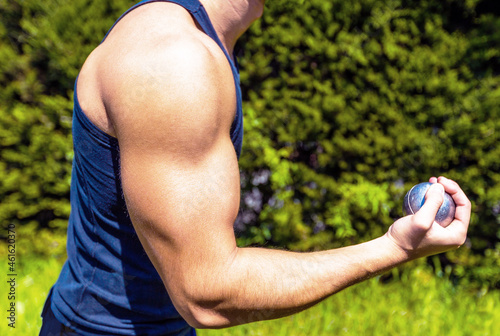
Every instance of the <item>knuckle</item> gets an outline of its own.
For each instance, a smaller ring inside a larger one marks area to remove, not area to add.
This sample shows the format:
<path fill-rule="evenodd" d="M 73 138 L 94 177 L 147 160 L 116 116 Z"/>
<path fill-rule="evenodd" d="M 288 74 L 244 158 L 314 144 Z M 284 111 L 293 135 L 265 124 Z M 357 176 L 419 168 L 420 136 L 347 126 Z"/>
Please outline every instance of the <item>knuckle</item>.
<path fill-rule="evenodd" d="M 420 216 L 415 215 L 414 217 L 413 215 L 412 222 L 415 227 L 417 227 L 423 229 L 427 228 L 429 225 L 428 221 L 423 218 Z"/>
<path fill-rule="evenodd" d="M 470 200 L 467 198 L 465 204 L 468 208 L 471 208 L 472 205 Z"/>

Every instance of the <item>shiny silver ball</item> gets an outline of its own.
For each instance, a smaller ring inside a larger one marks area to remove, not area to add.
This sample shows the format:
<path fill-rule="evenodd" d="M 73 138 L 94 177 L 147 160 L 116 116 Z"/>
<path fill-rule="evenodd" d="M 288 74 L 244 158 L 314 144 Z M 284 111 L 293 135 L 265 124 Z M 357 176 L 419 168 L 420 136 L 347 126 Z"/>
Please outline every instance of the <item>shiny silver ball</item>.
<path fill-rule="evenodd" d="M 428 182 L 424 182 L 416 185 L 410 189 L 404 198 L 403 209 L 405 216 L 414 214 L 421 208 L 425 201 L 425 196 L 427 191 L 433 183 Z M 443 203 L 440 208 L 435 218 L 435 221 L 444 227 L 448 226 L 453 220 L 455 216 L 456 205 L 455 204 L 452 197 L 447 193 L 445 191 Z"/>

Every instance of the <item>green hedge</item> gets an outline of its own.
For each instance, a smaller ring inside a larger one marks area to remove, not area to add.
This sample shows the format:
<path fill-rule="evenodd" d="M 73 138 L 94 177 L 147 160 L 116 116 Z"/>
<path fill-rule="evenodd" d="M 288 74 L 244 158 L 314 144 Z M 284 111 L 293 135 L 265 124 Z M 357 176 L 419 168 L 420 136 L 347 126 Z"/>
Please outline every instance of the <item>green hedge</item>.
<path fill-rule="evenodd" d="M 469 242 L 461 249 L 441 257 L 441 268 L 452 264 L 454 274 L 472 281 L 498 287 L 500 278 L 500 147 L 500 66 L 500 15 L 485 11 L 494 1 L 333 1 L 313 0 L 302 3 L 274 0 L 268 7 L 263 19 L 253 27 L 240 46 L 243 86 L 246 93 L 246 142 L 241 162 L 244 188 L 242 212 L 238 226 L 243 242 L 284 246 L 293 249 L 306 250 L 333 247 L 359 242 L 384 232 L 393 220 L 401 216 L 402 197 L 411 186 L 435 175 L 445 175 L 458 181 L 474 203 Z"/>
<path fill-rule="evenodd" d="M 13 1 L 0 1 L 0 212 L 0 223 L 15 223 L 20 233 L 19 238 L 27 244 L 21 244 L 20 252 L 31 250 L 36 253 L 47 254 L 64 254 L 63 236 L 70 210 L 69 193 L 72 153 L 71 125 L 73 84 L 77 74 L 86 57 L 100 41 L 119 13 L 123 12 L 133 2 L 124 0 L 110 2 L 81 0 L 66 2 L 56 1 L 17 0 Z"/>
<path fill-rule="evenodd" d="M 458 181 L 473 202 L 473 215 L 467 245 L 440 257 L 438 267 L 451 269 L 452 274 L 463 281 L 491 287 L 500 287 L 500 77 L 500 15 L 493 0 L 442 1 L 318 0 L 274 0 L 267 2 L 264 17 L 254 25 L 238 44 L 245 113 L 245 141 L 241 160 L 242 204 L 236 227 L 241 245 L 261 244 L 305 251 L 336 247 L 359 242 L 382 234 L 401 213 L 402 198 L 407 189 L 433 175 L 445 175 Z M 57 1 L 14 0 L 0 2 L 0 190 L 0 223 L 13 222 L 26 228 L 26 238 L 44 231 L 63 232 L 69 212 L 69 185 L 72 155 L 71 140 L 71 115 L 73 82 L 86 56 L 100 41 L 113 22 L 132 2 L 124 0 L 109 2 L 90 0 Z M 35 247 L 36 252 L 46 253 L 45 246 Z"/>

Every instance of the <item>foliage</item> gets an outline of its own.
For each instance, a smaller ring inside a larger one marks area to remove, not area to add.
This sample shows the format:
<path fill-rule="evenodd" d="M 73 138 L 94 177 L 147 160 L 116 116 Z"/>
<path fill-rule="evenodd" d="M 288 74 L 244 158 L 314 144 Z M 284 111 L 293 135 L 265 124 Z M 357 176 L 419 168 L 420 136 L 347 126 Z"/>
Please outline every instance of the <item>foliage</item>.
<path fill-rule="evenodd" d="M 86 57 L 99 42 L 114 21 L 116 14 L 124 11 L 132 3 L 126 0 L 109 2 L 81 0 L 69 3 L 57 0 L 43 1 L 26 0 L 22 1 L 0 1 L 0 53 L 2 60 L 0 68 L 0 223 L 33 224 L 39 229 L 64 231 L 70 211 L 69 200 L 69 190 L 72 156 L 71 121 L 73 82 Z"/>
<path fill-rule="evenodd" d="M 445 175 L 458 181 L 472 200 L 474 207 L 468 243 L 463 248 L 440 257 L 440 267 L 451 269 L 452 276 L 487 288 L 500 286 L 500 94 L 500 15 L 493 0 L 390 0 L 355 0 L 348 2 L 337 0 L 275 0 L 267 2 L 265 14 L 241 40 L 239 55 L 244 96 L 245 132 L 244 152 L 241 159 L 242 207 L 235 227 L 242 245 L 259 244 L 303 251 L 337 247 L 363 241 L 382 234 L 395 219 L 401 216 L 401 202 L 406 190 L 433 175 Z M 0 223 L 13 223 L 25 229 L 22 239 L 31 240 L 44 232 L 63 232 L 69 213 L 69 186 L 72 156 L 71 137 L 71 118 L 73 83 L 86 57 L 99 42 L 113 22 L 134 1 L 56 0 L 0 0 L 0 201 Z M 34 246 L 37 252 L 50 255 L 57 252 Z"/>
<path fill-rule="evenodd" d="M 237 226 L 242 244 L 267 244 L 302 250 L 335 247 L 363 241 L 384 232 L 393 220 L 401 216 L 402 197 L 411 186 L 432 176 L 445 175 L 459 182 L 473 203 L 473 215 L 467 243 L 459 252 L 448 253 L 441 266 L 453 265 L 453 275 L 488 286 L 500 286 L 500 159 L 500 93 L 498 29 L 500 22 L 499 13 L 490 12 L 491 1 L 390 1 L 360 0 L 348 2 L 311 0 L 295 6 L 292 1 L 276 0 L 269 4 L 262 20 L 254 25 L 241 44 L 242 81 L 246 95 L 246 140 L 241 164 L 243 193 L 242 209 Z"/>

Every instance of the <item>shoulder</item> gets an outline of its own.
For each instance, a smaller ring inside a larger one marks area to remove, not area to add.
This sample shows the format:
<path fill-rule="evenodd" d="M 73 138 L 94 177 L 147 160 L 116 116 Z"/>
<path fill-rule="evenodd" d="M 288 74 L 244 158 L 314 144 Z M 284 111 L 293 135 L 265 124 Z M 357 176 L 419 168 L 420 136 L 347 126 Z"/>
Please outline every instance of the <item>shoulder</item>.
<path fill-rule="evenodd" d="M 146 12 L 123 22 L 116 32 L 101 46 L 100 79 L 101 94 L 109 117 L 118 137 L 151 137 L 161 130 L 173 130 L 167 134 L 183 137 L 177 132 L 182 129 L 187 137 L 198 133 L 205 139 L 211 134 L 215 134 L 229 129 L 234 117 L 236 103 L 234 83 L 229 64 L 223 52 L 213 40 L 197 28 L 191 17 L 177 16 L 167 24 L 163 22 L 154 22 L 158 13 Z"/>
<path fill-rule="evenodd" d="M 223 52 L 216 43 L 199 28 L 191 15 L 184 8 L 172 3 L 157 2 L 145 5 L 136 9 L 119 21 L 106 40 L 101 46 L 101 71 L 103 75 L 102 80 L 113 87 L 130 84 L 137 88 L 137 81 L 148 84 L 176 82 L 180 83 L 198 80 L 205 83 L 211 80 L 216 82 L 232 76 L 230 67 Z"/>

